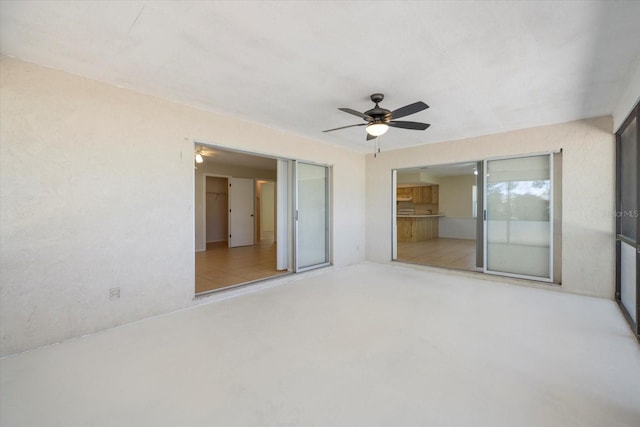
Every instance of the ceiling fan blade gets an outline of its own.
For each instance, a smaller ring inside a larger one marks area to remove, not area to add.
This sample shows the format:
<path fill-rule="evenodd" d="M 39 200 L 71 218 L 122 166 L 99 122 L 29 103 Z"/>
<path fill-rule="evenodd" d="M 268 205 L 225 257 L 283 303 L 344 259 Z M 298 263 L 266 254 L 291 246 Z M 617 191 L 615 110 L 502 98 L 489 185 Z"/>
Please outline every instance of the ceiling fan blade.
<path fill-rule="evenodd" d="M 341 108 L 337 108 L 340 110 L 357 116 L 369 121 L 373 120 L 374 119 L 370 116 L 352 109 L 343 107 Z"/>
<path fill-rule="evenodd" d="M 336 128 L 325 130 L 322 132 L 328 132 L 342 129 L 359 126 L 363 126 L 367 125 L 367 123 L 363 123 L 361 124 L 357 124 L 344 126 Z"/>
<path fill-rule="evenodd" d="M 371 135 L 368 133 L 367 132 L 366 140 L 369 141 L 374 139 L 378 137 Z"/>
<path fill-rule="evenodd" d="M 391 112 L 391 118 L 394 119 L 399 118 L 410 115 L 429 108 L 429 106 L 421 101 L 419 101 L 412 104 L 407 105 Z"/>
<path fill-rule="evenodd" d="M 427 129 L 430 125 L 425 123 L 405 121 L 391 121 L 387 123 L 390 127 L 392 127 L 416 130 L 423 130 Z"/>

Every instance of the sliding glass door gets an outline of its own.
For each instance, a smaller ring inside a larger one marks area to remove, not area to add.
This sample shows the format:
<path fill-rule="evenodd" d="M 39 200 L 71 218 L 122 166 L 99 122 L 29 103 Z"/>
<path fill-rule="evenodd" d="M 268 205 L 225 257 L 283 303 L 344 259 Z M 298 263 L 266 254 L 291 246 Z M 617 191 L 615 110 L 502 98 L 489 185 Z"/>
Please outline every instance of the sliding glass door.
<path fill-rule="evenodd" d="M 295 219 L 295 236 L 296 254 L 295 258 L 296 272 L 327 265 L 330 261 L 330 243 L 329 238 L 330 234 L 329 177 L 329 167 L 310 163 L 296 162 L 295 175 L 296 194 Z"/>
<path fill-rule="evenodd" d="M 617 235 L 616 248 L 616 298 L 636 335 L 640 339 L 640 210 L 640 152 L 640 103 L 634 109 L 621 128 L 616 134 L 616 158 L 617 188 L 616 231 Z"/>
<path fill-rule="evenodd" d="M 492 160 L 484 161 L 485 184 L 484 189 L 484 272 L 545 281 L 553 281 L 553 181 L 552 177 L 553 158 L 550 154 Z"/>

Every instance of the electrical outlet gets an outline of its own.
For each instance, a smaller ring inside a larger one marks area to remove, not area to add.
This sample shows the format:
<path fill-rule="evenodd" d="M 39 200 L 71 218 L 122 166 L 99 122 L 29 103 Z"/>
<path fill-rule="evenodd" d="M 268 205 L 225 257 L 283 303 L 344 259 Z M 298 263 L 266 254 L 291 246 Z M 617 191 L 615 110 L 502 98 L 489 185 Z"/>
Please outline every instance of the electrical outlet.
<path fill-rule="evenodd" d="M 109 299 L 112 300 L 119 299 L 120 297 L 120 288 L 118 287 L 114 288 L 110 288 L 109 293 Z"/>

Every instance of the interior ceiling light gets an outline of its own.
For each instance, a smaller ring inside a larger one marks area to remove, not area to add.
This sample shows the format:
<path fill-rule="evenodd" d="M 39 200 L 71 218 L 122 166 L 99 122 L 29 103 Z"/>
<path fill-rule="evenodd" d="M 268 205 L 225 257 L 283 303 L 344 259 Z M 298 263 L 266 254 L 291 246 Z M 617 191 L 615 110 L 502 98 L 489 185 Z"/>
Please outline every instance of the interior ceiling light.
<path fill-rule="evenodd" d="M 473 171 L 474 175 L 478 175 L 478 171 L 477 168 L 476 169 L 475 167 Z"/>
<path fill-rule="evenodd" d="M 203 163 L 203 158 L 199 151 L 198 153 L 195 154 L 195 159 L 196 163 Z"/>
<path fill-rule="evenodd" d="M 367 133 L 372 136 L 377 137 L 382 135 L 386 133 L 389 127 L 386 123 L 370 123 L 366 128 Z"/>

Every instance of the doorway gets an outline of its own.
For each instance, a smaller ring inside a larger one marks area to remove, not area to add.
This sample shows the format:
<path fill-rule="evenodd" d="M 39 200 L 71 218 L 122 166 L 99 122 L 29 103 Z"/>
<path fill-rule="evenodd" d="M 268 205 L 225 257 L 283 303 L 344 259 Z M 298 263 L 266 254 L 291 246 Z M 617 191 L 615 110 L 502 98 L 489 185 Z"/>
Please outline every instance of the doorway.
<path fill-rule="evenodd" d="M 225 177 L 205 175 L 206 213 L 206 244 L 227 242 L 228 230 L 228 179 Z"/>
<path fill-rule="evenodd" d="M 195 164 L 195 294 L 203 294 L 289 273 L 322 267 L 330 264 L 331 250 L 330 166 L 294 160 L 279 159 L 202 144 L 195 144 L 195 151 L 203 161 Z M 215 230 L 207 230 L 209 224 L 215 224 Z M 222 201 L 226 195 L 226 209 Z M 226 184 L 226 193 L 221 188 Z M 213 200 L 206 204 L 207 197 Z M 225 215 L 227 227 L 224 231 Z"/>
<path fill-rule="evenodd" d="M 453 164 L 394 170 L 392 176 L 394 192 L 393 212 L 394 216 L 392 260 L 445 268 L 479 272 L 561 284 L 561 187 L 562 157 L 560 151 Z"/>
<path fill-rule="evenodd" d="M 226 288 L 288 273 L 288 269 L 277 269 L 277 244 L 274 238 L 261 240 L 256 234 L 260 203 L 258 191 L 258 183 L 271 182 L 274 199 L 277 180 L 277 160 L 219 149 L 204 145 L 196 145 L 195 150 L 202 156 L 203 162 L 195 164 L 195 194 L 196 216 L 195 239 L 196 243 L 195 264 L 195 294 L 204 294 Z"/>
<path fill-rule="evenodd" d="M 256 199 L 257 203 L 256 210 L 257 215 L 256 220 L 256 241 L 275 241 L 276 223 L 276 218 L 277 214 L 276 207 L 276 181 L 256 180 Z"/>
<path fill-rule="evenodd" d="M 438 267 L 471 271 L 475 271 L 483 266 L 477 261 L 477 204 L 478 198 L 477 161 L 456 164 L 429 166 L 395 171 L 395 217 L 395 236 L 394 260 Z"/>

